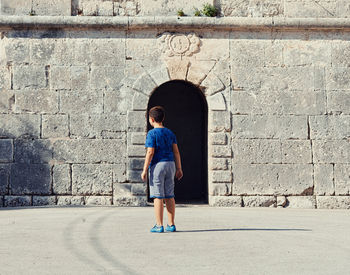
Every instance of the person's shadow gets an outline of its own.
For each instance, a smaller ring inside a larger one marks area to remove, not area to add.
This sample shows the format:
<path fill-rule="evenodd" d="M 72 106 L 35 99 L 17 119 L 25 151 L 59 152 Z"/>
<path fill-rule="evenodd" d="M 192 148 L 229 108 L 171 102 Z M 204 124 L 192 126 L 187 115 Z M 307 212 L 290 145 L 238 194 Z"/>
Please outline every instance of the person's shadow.
<path fill-rule="evenodd" d="M 204 229 L 184 230 L 178 230 L 175 232 L 182 233 L 193 233 L 210 232 L 214 232 L 241 231 L 312 231 L 311 229 L 307 229 L 291 228 L 233 228 L 229 229 Z"/>

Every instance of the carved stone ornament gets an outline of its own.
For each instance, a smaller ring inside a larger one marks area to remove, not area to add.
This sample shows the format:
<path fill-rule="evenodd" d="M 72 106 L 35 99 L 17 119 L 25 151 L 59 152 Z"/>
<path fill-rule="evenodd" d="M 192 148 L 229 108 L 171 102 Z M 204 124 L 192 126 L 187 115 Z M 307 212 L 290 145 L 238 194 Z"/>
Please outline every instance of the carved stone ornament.
<path fill-rule="evenodd" d="M 193 33 L 187 34 L 178 34 L 164 33 L 159 39 L 161 51 L 165 54 L 164 55 L 169 57 L 176 56 L 190 56 L 200 51 L 199 50 L 201 42 L 197 35 Z"/>

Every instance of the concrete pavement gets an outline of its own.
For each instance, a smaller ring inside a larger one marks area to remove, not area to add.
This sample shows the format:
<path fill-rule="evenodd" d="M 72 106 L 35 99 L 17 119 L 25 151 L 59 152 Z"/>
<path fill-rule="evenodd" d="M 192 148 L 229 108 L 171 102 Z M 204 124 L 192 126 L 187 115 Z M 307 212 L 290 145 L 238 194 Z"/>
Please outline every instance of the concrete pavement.
<path fill-rule="evenodd" d="M 206 206 L 176 207 L 176 223 L 178 232 L 157 234 L 148 232 L 154 223 L 153 207 L 124 208 L 109 206 L 85 207 L 54 207 L 0 208 L 0 274 L 158 274 L 162 273 L 173 274 L 350 274 L 350 210 L 344 210 L 248 208 L 217 208 Z"/>

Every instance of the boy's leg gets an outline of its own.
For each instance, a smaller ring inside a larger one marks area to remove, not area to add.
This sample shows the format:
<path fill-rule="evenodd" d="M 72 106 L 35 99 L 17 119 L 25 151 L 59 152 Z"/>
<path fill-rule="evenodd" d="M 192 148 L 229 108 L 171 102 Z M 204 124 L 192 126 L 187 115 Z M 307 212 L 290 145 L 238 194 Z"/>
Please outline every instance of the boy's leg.
<path fill-rule="evenodd" d="M 175 215 L 175 199 L 173 198 L 167 198 L 169 199 L 165 199 L 166 206 L 167 210 L 168 218 L 168 222 L 170 226 L 176 224 L 174 223 Z"/>
<path fill-rule="evenodd" d="M 154 198 L 154 206 L 156 221 L 157 222 L 157 226 L 163 226 L 163 212 L 164 208 L 163 199 Z"/>

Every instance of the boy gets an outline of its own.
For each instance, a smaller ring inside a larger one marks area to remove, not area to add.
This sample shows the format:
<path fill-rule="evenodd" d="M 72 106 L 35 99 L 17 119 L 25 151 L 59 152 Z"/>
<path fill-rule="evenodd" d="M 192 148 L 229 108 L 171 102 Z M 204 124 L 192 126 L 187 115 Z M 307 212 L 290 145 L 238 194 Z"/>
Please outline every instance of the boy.
<path fill-rule="evenodd" d="M 150 198 L 154 198 L 154 207 L 156 220 L 156 224 L 150 231 L 159 233 L 164 232 L 163 219 L 164 200 L 165 200 L 168 216 L 168 224 L 165 231 L 173 232 L 176 231 L 174 220 L 175 214 L 174 183 L 174 175 L 179 180 L 182 178 L 183 174 L 181 166 L 180 154 L 178 149 L 176 137 L 171 130 L 163 126 L 163 122 L 165 117 L 165 112 L 163 107 L 159 106 L 155 106 L 149 110 L 149 122 L 154 129 L 150 130 L 147 135 L 145 145 L 147 149 L 143 170 L 141 177 L 144 182 L 147 178 L 147 170 L 149 173 Z"/>

